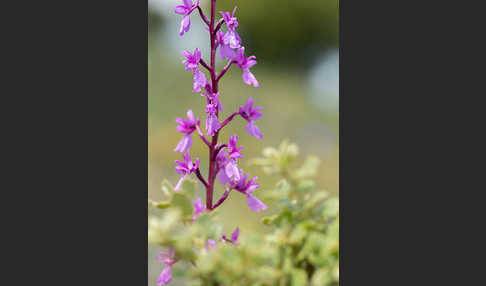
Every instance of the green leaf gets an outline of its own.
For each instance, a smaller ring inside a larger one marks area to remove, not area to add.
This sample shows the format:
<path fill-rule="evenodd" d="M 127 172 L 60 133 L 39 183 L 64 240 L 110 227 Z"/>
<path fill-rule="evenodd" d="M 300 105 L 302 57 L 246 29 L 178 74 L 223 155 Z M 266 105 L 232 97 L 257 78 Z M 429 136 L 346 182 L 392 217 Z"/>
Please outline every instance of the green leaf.
<path fill-rule="evenodd" d="M 310 194 L 308 198 L 304 204 L 305 209 L 311 209 L 315 208 L 318 204 L 328 198 L 329 194 L 326 191 L 322 190 L 323 191 L 318 191 L 311 194 Z"/>
<path fill-rule="evenodd" d="M 304 269 L 293 269 L 291 273 L 291 285 L 294 286 L 306 286 L 308 282 L 307 275 Z"/>
<path fill-rule="evenodd" d="M 182 183 L 180 192 L 187 195 L 187 196 L 191 198 L 195 196 L 197 181 L 190 179 L 185 179 Z"/>
<path fill-rule="evenodd" d="M 166 179 L 164 179 L 161 184 L 161 189 L 165 196 L 166 195 L 168 198 L 174 192 L 174 188 L 170 182 Z"/>
<path fill-rule="evenodd" d="M 275 220 L 278 216 L 279 215 L 272 215 L 274 216 L 264 217 L 262 219 L 262 223 L 266 225 L 268 225 L 273 224 Z"/>
<path fill-rule="evenodd" d="M 315 176 L 318 170 L 319 164 L 320 166 L 320 161 L 317 157 L 313 156 L 309 156 L 304 163 L 300 168 L 296 170 L 295 175 L 296 179 L 302 179 L 309 178 Z"/>
<path fill-rule="evenodd" d="M 316 183 L 312 180 L 303 180 L 301 181 L 300 181 L 297 187 L 301 192 L 312 190 L 314 188 L 315 188 Z"/>
<path fill-rule="evenodd" d="M 289 239 L 289 242 L 293 244 L 298 244 L 302 243 L 303 239 L 307 236 L 308 232 L 307 226 L 301 223 L 294 228 Z"/>
<path fill-rule="evenodd" d="M 174 193 L 172 197 L 171 204 L 181 210 L 183 216 L 186 217 L 193 214 L 193 206 L 191 202 L 186 196 L 179 193 Z"/>
<path fill-rule="evenodd" d="M 149 198 L 148 203 L 148 205 L 151 207 L 155 207 L 160 209 L 164 209 L 169 207 L 170 205 L 170 203 L 166 201 L 159 201 L 161 202 L 150 200 Z"/>

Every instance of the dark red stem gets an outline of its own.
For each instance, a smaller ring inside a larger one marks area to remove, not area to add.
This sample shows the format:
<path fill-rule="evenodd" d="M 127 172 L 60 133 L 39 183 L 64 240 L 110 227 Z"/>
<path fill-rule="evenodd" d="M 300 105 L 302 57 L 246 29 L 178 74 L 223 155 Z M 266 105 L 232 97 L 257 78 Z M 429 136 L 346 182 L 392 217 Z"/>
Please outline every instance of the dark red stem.
<path fill-rule="evenodd" d="M 233 120 L 234 117 L 240 113 L 238 112 L 233 112 L 220 126 L 218 130 L 218 132 L 226 125 Z"/>
<path fill-rule="evenodd" d="M 221 77 L 225 74 L 230 67 L 235 61 L 231 60 L 230 59 L 224 68 L 223 66 L 223 68 L 217 77 L 217 81 L 219 81 Z"/>
<path fill-rule="evenodd" d="M 209 211 L 213 209 L 212 203 L 214 188 L 214 183 L 216 175 L 215 152 L 215 147 L 217 143 L 218 139 L 218 132 L 216 131 L 212 139 L 209 152 L 209 164 L 208 185 L 206 189 L 206 207 Z M 218 87 L 216 78 L 215 65 L 215 60 L 216 46 L 214 29 L 215 19 L 215 14 L 216 0 L 211 0 L 211 18 L 209 27 L 210 33 L 210 44 L 211 48 L 210 59 L 210 67 L 211 85 L 212 93 L 214 94 L 218 92 Z"/>
<path fill-rule="evenodd" d="M 197 177 L 198 177 L 199 180 L 203 183 L 206 188 L 207 188 L 208 184 L 202 176 L 198 167 L 195 172 Z"/>
<path fill-rule="evenodd" d="M 196 128 L 200 137 L 205 144 L 209 147 L 211 146 L 209 141 L 207 140 L 202 131 L 203 130 L 201 130 L 199 125 L 197 125 Z"/>
<path fill-rule="evenodd" d="M 213 207 L 213 209 L 217 208 L 220 205 L 226 200 L 229 195 L 229 194 L 231 190 L 226 190 L 223 194 L 221 198 L 218 201 Z"/>
<path fill-rule="evenodd" d="M 217 32 L 221 27 L 224 22 L 224 19 L 220 19 L 217 24 L 213 32 L 214 34 L 215 36 Z"/>
<path fill-rule="evenodd" d="M 211 74 L 212 70 L 211 67 L 207 65 L 207 64 L 201 57 L 200 62 L 203 67 L 205 67 Z"/>
<path fill-rule="evenodd" d="M 197 8 L 202 19 L 209 27 L 210 25 L 210 24 L 206 17 L 205 16 L 201 8 L 199 7 L 201 6 L 197 6 Z"/>

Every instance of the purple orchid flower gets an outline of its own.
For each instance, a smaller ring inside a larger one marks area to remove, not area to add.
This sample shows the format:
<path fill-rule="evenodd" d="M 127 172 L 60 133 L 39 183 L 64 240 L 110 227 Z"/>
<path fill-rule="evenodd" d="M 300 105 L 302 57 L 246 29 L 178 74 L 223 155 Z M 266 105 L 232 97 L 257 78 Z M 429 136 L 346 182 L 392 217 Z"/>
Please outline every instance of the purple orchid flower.
<path fill-rule="evenodd" d="M 233 60 L 235 59 L 236 55 L 235 51 L 228 45 L 224 43 L 224 34 L 222 31 L 218 31 L 216 34 L 216 39 L 217 47 L 219 47 L 219 54 L 222 59 L 227 58 Z"/>
<path fill-rule="evenodd" d="M 266 210 L 267 206 L 251 194 L 259 187 L 259 184 L 254 182 L 259 178 L 256 176 L 254 177 L 247 182 L 249 174 L 243 175 L 243 170 L 240 169 L 240 180 L 234 184 L 233 189 L 234 189 L 247 196 L 247 204 L 253 211 L 258 212 L 261 210 Z"/>
<path fill-rule="evenodd" d="M 215 113 L 205 111 L 210 114 L 208 116 L 206 119 L 206 124 L 205 128 L 207 131 L 207 135 L 212 136 L 214 136 L 214 132 L 218 129 L 220 125 L 219 120 Z M 210 107 L 213 108 L 215 107 Z"/>
<path fill-rule="evenodd" d="M 228 156 L 227 151 L 223 149 L 219 151 L 218 155 L 216 157 L 216 167 L 217 167 L 216 171 L 218 175 L 218 179 L 220 183 L 224 186 L 227 184 L 232 183 L 231 178 L 225 173 L 226 166 L 230 160 L 226 157 Z"/>
<path fill-rule="evenodd" d="M 235 244 L 239 243 L 238 242 L 239 232 L 239 228 L 238 226 L 232 234 L 230 239 L 225 236 L 227 235 L 223 235 L 222 237 L 222 241 L 225 242 L 229 242 Z"/>
<path fill-rule="evenodd" d="M 237 147 L 238 136 L 235 134 L 234 136 L 230 136 L 228 146 L 220 150 L 216 157 L 216 170 L 220 183 L 224 186 L 229 183 L 237 182 L 240 178 L 240 174 L 236 160 L 237 158 L 241 158 L 244 156 L 239 152 L 244 146 Z"/>
<path fill-rule="evenodd" d="M 243 71 L 242 76 L 243 82 L 247 84 L 247 85 L 251 85 L 257 88 L 259 88 L 260 87 L 258 82 L 255 77 L 250 71 L 249 69 L 254 66 L 257 62 L 255 56 L 250 56 L 246 58 L 245 57 L 244 55 L 245 51 L 245 47 L 241 47 L 237 50 L 236 54 L 235 59 L 237 66 L 241 68 Z"/>
<path fill-rule="evenodd" d="M 166 265 L 158 279 L 158 284 L 159 286 L 164 285 L 166 285 L 170 283 L 172 279 L 171 268 L 173 264 L 177 262 L 177 259 L 174 258 L 175 253 L 173 248 L 169 247 L 167 252 L 165 252 L 159 251 L 159 255 L 160 254 L 157 259 Z"/>
<path fill-rule="evenodd" d="M 183 0 L 183 5 L 179 5 L 175 6 L 174 11 L 176 13 L 184 16 L 182 21 L 181 22 L 179 34 L 182 36 L 184 33 L 189 31 L 191 22 L 190 21 L 190 14 L 197 8 L 199 4 L 199 0 L 196 0 L 196 2 L 194 5 L 192 0 Z"/>
<path fill-rule="evenodd" d="M 189 154 L 189 152 L 185 153 L 183 153 L 184 162 L 175 159 L 175 163 L 179 165 L 175 167 L 176 172 L 177 172 L 182 175 L 182 176 L 178 182 L 174 190 L 178 191 L 180 188 L 182 182 L 185 178 L 188 174 L 189 175 L 197 170 L 199 165 L 199 158 L 196 158 L 196 160 L 194 164 Z"/>
<path fill-rule="evenodd" d="M 248 122 L 246 126 L 246 129 L 249 134 L 259 139 L 263 139 L 263 135 L 257 126 L 256 127 L 255 121 L 259 119 L 262 115 L 259 111 L 263 109 L 261 106 L 253 108 L 254 100 L 250 97 L 247 102 L 245 106 L 243 107 L 240 106 L 239 110 L 239 114 Z"/>
<path fill-rule="evenodd" d="M 235 28 L 239 25 L 237 20 L 234 16 L 237 7 L 235 7 L 231 15 L 230 14 L 229 12 L 220 12 L 223 17 L 223 19 L 225 22 L 228 29 L 226 33 L 224 35 L 222 39 L 225 45 L 227 45 L 231 48 L 239 48 L 241 43 L 241 39 L 237 32 L 236 32 Z"/>
<path fill-rule="evenodd" d="M 205 249 L 208 251 L 216 247 L 216 241 L 212 239 L 208 239 L 205 245 Z"/>
<path fill-rule="evenodd" d="M 207 131 L 207 135 L 214 136 L 215 131 L 219 130 L 220 124 L 220 123 L 217 115 L 218 111 L 222 110 L 222 106 L 219 100 L 219 93 L 217 93 L 212 96 L 207 96 L 208 102 L 206 106 L 206 110 L 205 112 L 209 115 L 206 119 L 206 124 L 205 128 Z"/>
<path fill-rule="evenodd" d="M 239 152 L 243 147 L 244 146 L 237 147 L 238 136 L 236 133 L 234 136 L 230 136 L 228 147 L 229 158 L 232 159 L 242 158 L 244 156 Z"/>
<path fill-rule="evenodd" d="M 198 215 L 206 210 L 206 206 L 204 206 L 202 202 L 200 197 L 198 197 L 197 200 L 193 200 L 192 203 L 194 207 L 194 213 L 192 217 L 193 222 L 196 219 Z"/>
<path fill-rule="evenodd" d="M 186 57 L 182 62 L 185 66 L 185 70 L 191 70 L 193 73 L 193 92 L 200 92 L 202 87 L 200 86 L 205 87 L 207 83 L 207 80 L 204 73 L 203 72 L 199 70 L 199 65 L 201 58 L 201 53 L 200 51 L 197 47 L 194 52 L 194 54 L 192 54 L 188 51 L 184 51 L 180 53 Z"/>
<path fill-rule="evenodd" d="M 191 133 L 196 130 L 196 126 L 200 125 L 200 119 L 194 117 L 192 110 L 187 110 L 187 116 L 188 120 L 181 118 L 176 118 L 176 121 L 179 125 L 175 128 L 179 132 L 185 134 L 178 144 L 174 150 L 174 152 L 180 152 L 184 153 L 191 147 L 193 142 Z"/>
<path fill-rule="evenodd" d="M 226 177 L 231 178 L 235 178 L 233 179 L 237 181 L 240 180 L 240 174 L 236 160 L 236 159 L 241 158 L 244 156 L 239 152 L 243 147 L 244 146 L 237 147 L 237 143 L 238 137 L 236 133 L 234 136 L 230 136 L 229 142 L 227 147 L 229 160 L 226 163 L 225 167 L 225 171 Z"/>

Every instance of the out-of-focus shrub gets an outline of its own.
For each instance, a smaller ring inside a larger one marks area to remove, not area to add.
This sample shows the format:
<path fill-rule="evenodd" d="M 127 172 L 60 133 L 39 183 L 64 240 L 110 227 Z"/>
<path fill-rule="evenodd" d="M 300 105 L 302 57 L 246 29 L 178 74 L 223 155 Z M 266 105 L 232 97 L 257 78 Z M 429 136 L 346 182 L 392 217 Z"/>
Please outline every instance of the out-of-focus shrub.
<path fill-rule="evenodd" d="M 326 191 L 319 189 L 314 180 L 319 164 L 319 159 L 311 156 L 298 168 L 293 167 L 293 162 L 299 152 L 296 145 L 284 142 L 277 148 L 265 148 L 262 158 L 253 159 L 253 164 L 263 167 L 263 173 L 281 178 L 273 190 L 259 190 L 266 204 L 272 202 L 274 213 L 263 218 L 262 222 L 270 227 L 268 235 L 251 234 L 242 229 L 237 244 L 222 241 L 222 225 L 218 218 L 217 211 L 203 213 L 194 222 L 191 218 L 192 212 L 191 200 L 195 195 L 196 181 L 185 180 L 180 192 L 175 192 L 168 181 L 162 182 L 162 191 L 167 199 L 159 202 L 149 201 L 149 205 L 163 211 L 163 217 L 150 216 L 148 240 L 163 247 L 173 247 L 177 261 L 172 270 L 174 277 L 183 277 L 189 281 L 188 285 L 199 286 L 217 285 L 248 286 L 339 286 L 339 212 L 338 199 L 329 195 Z M 208 248 L 208 238 L 215 241 L 214 246 Z M 161 272 L 164 266 L 160 263 Z"/>

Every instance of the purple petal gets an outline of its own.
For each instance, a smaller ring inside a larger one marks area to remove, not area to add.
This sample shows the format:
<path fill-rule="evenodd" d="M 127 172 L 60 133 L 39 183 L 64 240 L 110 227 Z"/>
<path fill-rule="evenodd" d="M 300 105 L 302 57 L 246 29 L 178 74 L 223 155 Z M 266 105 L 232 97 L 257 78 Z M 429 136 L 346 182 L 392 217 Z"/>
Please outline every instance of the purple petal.
<path fill-rule="evenodd" d="M 205 246 L 206 250 L 208 250 L 208 251 L 216 247 L 216 241 L 211 239 L 208 239 Z"/>
<path fill-rule="evenodd" d="M 227 45 L 231 48 L 238 48 L 240 47 L 241 39 L 235 30 L 228 30 L 223 37 L 223 41 L 225 45 Z"/>
<path fill-rule="evenodd" d="M 254 122 L 255 121 L 251 121 L 247 123 L 246 128 L 247 132 L 251 135 L 259 139 L 262 139 L 263 137 L 263 135 L 259 129 Z"/>
<path fill-rule="evenodd" d="M 175 149 L 174 148 L 174 152 L 183 152 L 187 151 L 191 147 L 193 142 L 192 137 L 190 134 L 186 134 L 179 142 Z"/>
<path fill-rule="evenodd" d="M 237 181 L 241 180 L 240 179 L 240 173 L 237 165 L 235 161 L 230 160 L 226 166 L 225 169 L 226 174 L 229 178 L 233 178 Z"/>
<path fill-rule="evenodd" d="M 181 177 L 174 189 L 175 191 L 179 191 L 182 183 L 186 176 L 187 175 L 185 175 Z"/>
<path fill-rule="evenodd" d="M 174 12 L 178 14 L 183 15 L 186 13 L 186 7 L 183 5 L 177 5 L 179 6 L 175 6 L 174 11 Z"/>
<path fill-rule="evenodd" d="M 224 186 L 229 183 L 231 183 L 231 179 L 226 175 L 226 172 L 222 171 L 223 172 L 219 172 L 218 177 L 220 183 Z"/>
<path fill-rule="evenodd" d="M 239 234 L 239 227 L 237 227 L 233 233 L 231 237 L 232 241 L 235 243 L 237 243 Z"/>
<path fill-rule="evenodd" d="M 199 63 L 201 58 L 201 53 L 199 49 L 197 48 L 196 47 L 194 54 L 194 61 L 197 63 Z"/>
<path fill-rule="evenodd" d="M 206 210 L 206 207 L 203 205 L 200 197 L 197 198 L 199 199 L 192 201 L 192 203 L 194 207 L 194 213 L 192 217 L 193 220 L 197 220 L 196 219 L 198 215 Z"/>
<path fill-rule="evenodd" d="M 201 71 L 197 69 L 195 69 L 193 73 L 193 92 L 200 92 L 201 90 L 201 86 L 205 86 L 207 82 L 207 80 L 204 73 Z"/>
<path fill-rule="evenodd" d="M 233 59 L 237 56 L 236 55 L 233 49 L 226 45 L 221 45 L 220 48 L 219 53 L 221 58 L 224 59 L 224 58 Z"/>
<path fill-rule="evenodd" d="M 188 32 L 190 28 L 190 16 L 188 15 L 186 15 L 181 22 L 181 24 L 179 33 L 181 36 L 185 33 L 183 32 Z"/>
<path fill-rule="evenodd" d="M 255 77 L 249 70 L 250 69 L 244 69 L 243 71 L 242 78 L 245 84 L 251 85 L 257 88 L 259 88 L 260 87 L 258 82 Z"/>
<path fill-rule="evenodd" d="M 191 0 L 183 0 L 184 6 L 188 8 L 192 8 L 193 5 L 193 1 Z"/>
<path fill-rule="evenodd" d="M 254 196 L 252 195 L 248 195 L 247 198 L 247 203 L 248 205 L 253 211 L 258 212 L 261 210 L 266 210 L 267 208 L 268 207 Z"/>
<path fill-rule="evenodd" d="M 169 265 L 167 265 L 163 270 L 157 281 L 159 286 L 164 285 L 166 285 L 170 283 L 172 279 L 171 270 L 171 266 Z"/>
<path fill-rule="evenodd" d="M 189 121 L 194 122 L 195 122 L 195 120 L 193 112 L 190 108 L 187 112 L 187 116 L 189 120 Z"/>

